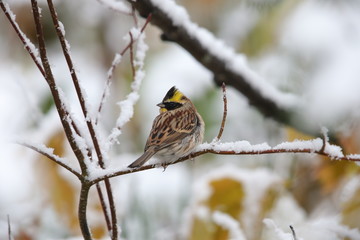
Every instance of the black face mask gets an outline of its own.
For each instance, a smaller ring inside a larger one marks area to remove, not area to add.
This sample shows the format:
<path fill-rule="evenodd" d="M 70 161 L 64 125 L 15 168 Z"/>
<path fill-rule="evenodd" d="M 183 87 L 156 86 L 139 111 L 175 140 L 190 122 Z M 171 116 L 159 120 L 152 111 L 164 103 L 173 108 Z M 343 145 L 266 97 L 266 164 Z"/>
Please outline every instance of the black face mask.
<path fill-rule="evenodd" d="M 166 109 L 169 110 L 173 110 L 182 106 L 182 104 L 177 102 L 163 102 L 163 105 L 164 103 Z"/>

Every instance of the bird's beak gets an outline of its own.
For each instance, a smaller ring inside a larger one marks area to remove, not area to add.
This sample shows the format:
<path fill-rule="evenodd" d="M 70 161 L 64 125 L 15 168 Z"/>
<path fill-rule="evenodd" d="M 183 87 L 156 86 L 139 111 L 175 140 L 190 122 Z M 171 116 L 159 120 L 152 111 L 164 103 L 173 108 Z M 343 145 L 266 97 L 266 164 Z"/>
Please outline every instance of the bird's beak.
<path fill-rule="evenodd" d="M 165 104 L 161 103 L 158 103 L 160 104 L 155 105 L 161 108 L 165 108 Z"/>

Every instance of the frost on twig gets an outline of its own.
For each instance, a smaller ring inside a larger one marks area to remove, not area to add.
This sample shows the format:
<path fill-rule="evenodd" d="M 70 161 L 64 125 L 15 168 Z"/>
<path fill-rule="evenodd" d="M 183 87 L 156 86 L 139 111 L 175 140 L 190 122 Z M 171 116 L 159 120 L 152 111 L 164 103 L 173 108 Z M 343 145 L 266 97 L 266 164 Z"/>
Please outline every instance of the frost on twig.
<path fill-rule="evenodd" d="M 107 73 L 107 77 L 105 85 L 101 99 L 98 109 L 98 115 L 96 118 L 96 122 L 97 122 L 100 116 L 103 106 L 105 103 L 110 94 L 110 87 L 112 78 L 116 68 L 121 62 L 122 58 L 126 51 L 133 47 L 133 45 L 138 38 L 139 37 L 140 37 L 151 19 L 151 15 L 149 15 L 140 31 L 140 33 L 137 28 L 132 28 L 131 33 L 132 37 L 127 38 L 128 43 L 124 49 L 119 53 L 116 53 L 113 60 L 111 65 Z M 132 63 L 131 62 L 132 66 L 134 65 L 133 61 Z M 129 35 L 130 37 L 130 33 L 129 31 Z"/>
<path fill-rule="evenodd" d="M 46 147 L 46 146 L 42 144 L 38 145 L 34 145 L 29 143 L 23 142 L 19 142 L 18 140 L 18 144 L 22 145 L 31 149 L 46 157 L 64 168 L 75 175 L 76 176 L 80 179 L 82 178 L 81 174 L 79 172 L 68 165 L 66 159 L 60 157 L 53 153 L 54 149 Z"/>
<path fill-rule="evenodd" d="M 16 21 L 16 16 L 11 10 L 8 4 L 3 2 L 4 1 L 0 1 L 0 6 L 3 11 L 14 29 L 25 48 L 28 52 L 31 57 L 43 76 L 45 77 L 45 72 L 43 68 L 39 54 L 39 50 L 36 47 L 25 34 L 26 33 L 23 33 L 18 24 Z"/>
<path fill-rule="evenodd" d="M 133 28 L 129 34 L 131 43 L 135 39 L 137 39 L 137 46 L 135 56 L 133 60 L 132 65 L 134 72 L 133 81 L 131 85 L 131 91 L 124 100 L 118 102 L 119 107 L 120 105 L 121 113 L 117 119 L 115 128 L 112 131 L 109 137 L 108 136 L 109 147 L 117 141 L 117 137 L 121 134 L 121 128 L 133 117 L 134 111 L 134 106 L 139 98 L 139 91 L 141 83 L 145 76 L 144 67 L 144 63 L 146 52 L 148 49 L 148 47 L 144 40 L 145 40 L 145 33 L 142 32 L 144 28 L 140 29 Z"/>

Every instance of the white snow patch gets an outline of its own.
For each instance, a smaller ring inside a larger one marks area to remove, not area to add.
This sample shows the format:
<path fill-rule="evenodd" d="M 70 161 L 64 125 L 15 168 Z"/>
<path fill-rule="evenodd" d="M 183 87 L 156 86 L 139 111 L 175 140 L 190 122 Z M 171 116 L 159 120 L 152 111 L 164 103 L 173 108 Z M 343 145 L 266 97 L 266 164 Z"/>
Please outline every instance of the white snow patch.
<path fill-rule="evenodd" d="M 219 211 L 215 211 L 212 216 L 215 223 L 216 223 L 225 229 L 227 229 L 229 232 L 230 233 L 229 240 L 246 240 L 246 238 L 240 226 L 239 222 L 235 219 L 233 219 L 230 215 L 223 213 Z"/>

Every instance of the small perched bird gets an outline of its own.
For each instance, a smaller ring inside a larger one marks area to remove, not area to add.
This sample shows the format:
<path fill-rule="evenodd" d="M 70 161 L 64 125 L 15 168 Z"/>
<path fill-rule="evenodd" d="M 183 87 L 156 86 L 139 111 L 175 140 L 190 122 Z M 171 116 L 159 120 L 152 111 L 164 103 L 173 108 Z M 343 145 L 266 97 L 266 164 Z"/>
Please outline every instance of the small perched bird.
<path fill-rule="evenodd" d="M 160 108 L 160 113 L 154 120 L 151 131 L 146 143 L 143 155 L 142 155 L 127 167 L 134 168 L 139 167 L 149 160 L 152 156 L 156 154 L 160 161 L 164 163 L 172 162 L 191 153 L 195 147 L 203 141 L 204 131 L 204 127 L 205 125 L 202 118 L 191 101 L 174 86 L 169 90 L 161 103 L 157 104 Z"/>

